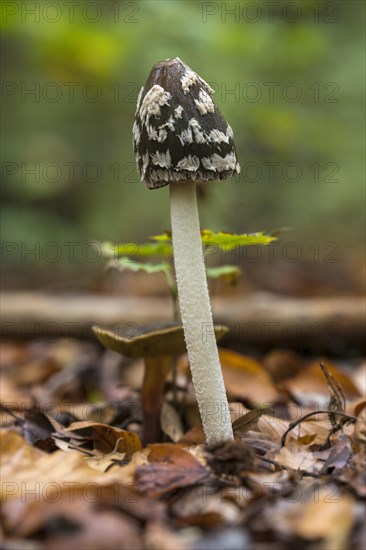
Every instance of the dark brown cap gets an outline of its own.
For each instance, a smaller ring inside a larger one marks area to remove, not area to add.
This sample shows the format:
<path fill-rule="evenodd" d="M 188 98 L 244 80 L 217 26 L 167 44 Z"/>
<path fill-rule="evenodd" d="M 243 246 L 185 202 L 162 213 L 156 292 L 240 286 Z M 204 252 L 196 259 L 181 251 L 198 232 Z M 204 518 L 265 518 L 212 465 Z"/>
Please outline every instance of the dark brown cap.
<path fill-rule="evenodd" d="M 167 356 L 173 356 L 182 354 L 186 351 L 186 347 L 184 339 L 183 326 L 179 325 L 159 325 L 143 327 L 139 327 L 137 333 L 132 336 L 127 331 L 121 330 L 117 331 L 113 329 L 102 327 L 98 325 L 94 325 L 92 329 L 98 340 L 107 348 L 114 351 L 131 358 Z M 214 329 L 216 340 L 218 343 L 229 330 L 225 325 L 214 325 Z"/>
<path fill-rule="evenodd" d="M 160 62 L 154 65 L 144 86 L 139 93 L 133 129 L 133 140 L 137 169 L 149 189 L 165 186 L 171 182 L 199 180 L 207 181 L 216 179 L 223 180 L 240 172 L 240 166 L 237 162 L 232 129 L 226 122 L 212 99 L 213 90 L 207 83 L 178 58 Z"/>

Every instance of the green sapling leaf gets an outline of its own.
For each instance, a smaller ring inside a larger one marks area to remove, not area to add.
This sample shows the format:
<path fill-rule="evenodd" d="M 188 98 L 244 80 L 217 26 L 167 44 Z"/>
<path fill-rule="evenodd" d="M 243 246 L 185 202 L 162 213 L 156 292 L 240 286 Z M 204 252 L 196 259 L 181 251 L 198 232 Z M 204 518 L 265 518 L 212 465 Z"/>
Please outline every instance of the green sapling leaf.
<path fill-rule="evenodd" d="M 242 271 L 238 266 L 228 265 L 222 265 L 224 266 L 210 267 L 206 267 L 206 271 L 207 277 L 214 279 L 219 279 L 223 280 L 229 284 L 233 286 L 237 284 L 240 278 Z"/>
<path fill-rule="evenodd" d="M 278 239 L 274 236 L 267 235 L 263 232 L 259 232 L 251 234 L 238 234 L 223 232 L 214 233 L 213 231 L 205 229 L 201 231 L 201 240 L 203 245 L 215 245 L 226 250 L 232 249 L 238 246 L 259 245 L 267 245 Z M 164 234 L 151 237 L 152 239 L 161 243 L 171 242 L 171 232 L 167 230 Z"/>
<path fill-rule="evenodd" d="M 138 243 L 119 243 L 103 242 L 101 244 L 102 254 L 106 257 L 110 257 L 117 258 L 121 256 L 127 256 L 135 258 L 138 257 L 152 257 L 156 256 L 165 257 L 169 257 L 173 255 L 173 249 L 171 243 L 161 243 L 157 242 L 137 244 Z"/>
<path fill-rule="evenodd" d="M 226 250 L 232 249 L 238 246 L 259 245 L 266 245 L 277 239 L 261 232 L 250 234 L 236 234 L 224 232 L 215 233 L 210 230 L 201 230 L 201 240 L 204 245 L 215 245 Z"/>
<path fill-rule="evenodd" d="M 123 257 L 120 257 L 117 262 L 113 262 L 112 266 L 117 268 L 120 270 L 129 270 L 135 272 L 144 271 L 150 274 L 153 273 L 162 273 L 166 274 L 171 272 L 171 267 L 168 263 L 164 262 L 158 263 L 144 263 L 134 260 L 127 256 Z"/>

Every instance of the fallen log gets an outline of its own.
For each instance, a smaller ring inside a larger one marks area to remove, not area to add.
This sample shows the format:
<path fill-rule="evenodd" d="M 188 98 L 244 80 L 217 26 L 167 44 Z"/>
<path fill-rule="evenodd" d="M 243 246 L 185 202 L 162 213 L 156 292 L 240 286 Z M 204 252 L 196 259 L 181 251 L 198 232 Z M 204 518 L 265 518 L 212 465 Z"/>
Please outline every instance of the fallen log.
<path fill-rule="evenodd" d="M 255 293 L 239 298 L 214 297 L 212 303 L 215 322 L 226 324 L 231 330 L 225 341 L 235 341 L 259 347 L 280 346 L 294 347 L 298 346 L 332 350 L 337 354 L 341 354 L 353 347 L 365 350 L 365 309 L 363 297 L 292 298 L 266 293 Z M 90 327 L 94 324 L 106 325 L 117 328 L 122 328 L 133 333 L 139 326 L 172 321 L 173 309 L 169 298 L 120 296 L 82 295 L 54 295 L 38 292 L 3 292 L 0 296 L 0 312 L 1 318 L 0 331 L 2 340 L 19 339 L 35 339 L 78 338 L 87 339 L 94 338 Z M 209 331 L 211 327 L 202 327 L 202 338 Z"/>

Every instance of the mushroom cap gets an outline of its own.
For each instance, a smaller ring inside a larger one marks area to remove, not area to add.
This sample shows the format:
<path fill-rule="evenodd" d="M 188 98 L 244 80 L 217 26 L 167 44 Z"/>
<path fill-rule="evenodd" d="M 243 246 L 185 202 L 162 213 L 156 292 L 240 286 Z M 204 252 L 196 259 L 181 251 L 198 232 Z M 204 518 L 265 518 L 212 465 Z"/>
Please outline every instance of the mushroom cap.
<path fill-rule="evenodd" d="M 205 81 L 178 58 L 164 60 L 154 65 L 144 86 L 139 93 L 133 128 L 133 141 L 137 170 L 149 189 L 153 189 L 165 186 L 172 182 L 223 180 L 240 172 L 240 167 L 237 161 L 232 129 L 226 122 L 211 97 L 214 91 Z"/>
<path fill-rule="evenodd" d="M 140 327 L 138 333 L 131 336 L 127 331 L 104 328 L 97 325 L 93 325 L 92 329 L 98 340 L 107 348 L 131 358 L 173 356 L 183 354 L 186 350 L 182 325 L 156 325 L 152 327 Z M 216 341 L 220 341 L 229 330 L 225 325 L 214 325 L 214 329 Z"/>

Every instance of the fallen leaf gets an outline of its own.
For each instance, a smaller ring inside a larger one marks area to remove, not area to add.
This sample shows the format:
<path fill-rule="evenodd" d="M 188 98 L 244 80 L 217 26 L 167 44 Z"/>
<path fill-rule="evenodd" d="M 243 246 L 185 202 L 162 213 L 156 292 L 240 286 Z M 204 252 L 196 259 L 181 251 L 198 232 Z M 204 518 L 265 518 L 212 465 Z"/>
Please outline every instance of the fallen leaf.
<path fill-rule="evenodd" d="M 173 406 L 166 402 L 164 402 L 161 413 L 161 427 L 164 434 L 168 435 L 173 442 L 179 441 L 183 436 L 183 429 L 182 422 L 177 412 Z"/>
<path fill-rule="evenodd" d="M 278 397 L 278 393 L 269 375 L 261 364 L 256 360 L 226 349 L 220 349 L 219 353 L 225 385 L 228 393 L 234 396 L 249 400 L 254 406 L 258 406 L 263 403 L 273 403 Z"/>
<path fill-rule="evenodd" d="M 304 406 L 315 407 L 322 409 L 326 407 L 329 400 L 329 392 L 328 385 L 319 366 L 319 361 L 313 361 L 305 367 L 293 378 L 289 379 L 284 382 L 285 387 L 290 391 L 291 395 L 295 397 L 296 401 Z M 351 378 L 342 372 L 334 365 L 329 361 L 322 359 L 321 361 L 326 367 L 333 377 L 337 380 L 343 391 L 344 395 L 347 399 L 352 399 L 360 396 L 359 392 Z"/>
<path fill-rule="evenodd" d="M 317 444 L 323 444 L 329 434 L 331 425 L 326 415 L 319 413 L 319 417 L 314 416 L 312 420 L 306 420 L 302 422 L 291 431 L 289 433 L 287 438 L 298 440 L 298 438 L 309 435 L 314 435 L 313 442 Z M 272 440 L 276 444 L 280 444 L 283 435 L 288 429 L 291 424 L 287 421 L 276 417 L 274 413 L 268 414 L 264 413 L 259 417 L 257 425 L 257 430 Z M 231 417 L 233 422 L 250 411 L 240 403 L 230 403 L 229 406 L 231 413 Z M 301 408 L 297 415 L 297 418 L 301 417 L 302 411 Z"/>
<path fill-rule="evenodd" d="M 294 520 L 294 532 L 299 536 L 306 540 L 314 540 L 321 539 L 325 542 L 323 548 L 335 550 L 343 550 L 348 546 L 347 540 L 353 524 L 353 509 L 354 501 L 351 496 L 338 493 L 330 496 L 329 488 L 325 488 L 320 491 L 316 499 L 311 500 L 301 506 L 301 513 Z"/>
<path fill-rule="evenodd" d="M 320 474 L 332 474 L 333 476 L 338 475 L 341 473 L 349 461 L 352 455 L 352 451 L 350 442 L 349 438 L 345 435 L 341 434 L 336 441 L 332 447 L 328 458 L 324 464 Z"/>
<path fill-rule="evenodd" d="M 320 550 L 343 550 L 350 547 L 349 538 L 356 519 L 354 515 L 355 502 L 352 496 L 344 493 L 335 483 L 326 483 L 311 480 L 291 484 L 293 489 L 288 498 L 278 499 L 276 505 L 266 509 L 261 517 L 261 523 L 281 534 L 281 538 L 292 539 L 291 547 L 300 544 L 299 537 L 305 541 L 312 541 Z"/>
<path fill-rule="evenodd" d="M 16 498 L 22 498 L 33 491 L 37 493 L 39 499 L 45 498 L 50 499 L 64 490 L 80 487 L 90 482 L 100 485 L 105 486 L 118 482 L 118 478 L 109 474 L 101 474 L 90 468 L 81 454 L 75 451 L 66 452 L 58 451 L 51 454 L 47 454 L 25 442 L 18 434 L 9 430 L 4 430 L 0 432 L 2 484 L 1 489 L 1 498 L 3 502 Z"/>
<path fill-rule="evenodd" d="M 135 482 L 138 489 L 144 494 L 151 496 L 159 496 L 178 488 L 185 487 L 203 482 L 210 477 L 209 471 L 191 454 L 176 444 L 168 444 L 151 444 L 148 448 L 150 452 L 148 456 L 149 464 L 138 466 L 135 475 Z"/>
<path fill-rule="evenodd" d="M 224 524 L 235 524 L 240 518 L 240 511 L 234 503 L 223 499 L 223 494 L 218 485 L 210 484 L 205 484 L 187 489 L 179 494 L 175 500 L 171 508 L 172 512 L 182 525 L 193 525 L 208 528 L 206 527 L 218 526 Z"/>
<path fill-rule="evenodd" d="M 275 383 L 278 383 L 295 376 L 304 366 L 304 361 L 299 354 L 291 350 L 277 349 L 273 349 L 264 356 L 262 360 L 265 368 L 272 378 Z"/>
<path fill-rule="evenodd" d="M 326 415 L 322 415 L 322 420 L 303 421 L 287 435 L 291 439 L 297 439 L 306 435 L 315 435 L 314 443 L 323 444 L 327 437 L 328 437 L 331 426 L 328 420 L 323 418 Z M 258 422 L 258 430 L 266 434 L 271 437 L 280 444 L 282 436 L 289 427 L 289 422 L 271 416 L 263 415 Z"/>
<path fill-rule="evenodd" d="M 138 525 L 136 520 L 106 506 L 104 510 L 100 507 L 104 500 L 103 490 L 99 487 L 99 492 L 94 491 L 90 483 L 88 488 L 75 488 L 71 494 L 61 490 L 54 500 L 43 499 L 39 500 L 31 493 L 26 499 L 9 501 L 3 508 L 3 515 L 6 531 L 13 536 L 29 538 L 42 530 L 45 547 L 51 550 L 63 550 L 67 548 L 81 548 L 91 550 L 99 550 L 104 547 L 111 550 L 132 549 L 141 549 Z M 98 507 L 94 504 L 98 495 Z"/>
<path fill-rule="evenodd" d="M 329 370 L 324 363 L 320 362 L 320 367 L 324 375 L 327 382 L 328 388 L 330 395 L 330 400 L 327 406 L 327 410 L 334 412 L 344 412 L 346 402 L 341 385 L 340 385 L 335 376 Z M 333 414 L 329 414 L 329 418 L 331 423 L 334 428 L 341 420 Z"/>
<path fill-rule="evenodd" d="M 0 342 L 0 369 L 4 370 L 7 368 L 12 368 L 19 363 L 24 362 L 27 358 L 28 352 L 27 347 L 24 343 L 16 342 Z"/>
<path fill-rule="evenodd" d="M 14 377 L 14 379 L 19 386 L 33 386 L 44 383 L 61 370 L 61 366 L 54 357 L 50 356 L 51 357 L 46 357 L 34 358 L 16 366 Z"/>
<path fill-rule="evenodd" d="M 358 416 L 359 413 L 362 408 L 366 406 L 366 401 L 364 397 L 358 397 L 358 398 L 346 401 L 346 407 L 345 411 L 347 415 L 354 416 Z"/>
<path fill-rule="evenodd" d="M 181 439 L 177 441 L 179 442 L 177 443 L 188 445 L 197 445 L 204 444 L 205 442 L 205 436 L 202 425 L 196 425 L 183 435 Z"/>
<path fill-rule="evenodd" d="M 316 473 L 321 470 L 323 464 L 315 454 L 311 452 L 307 446 L 303 445 L 297 441 L 292 440 L 288 442 L 287 447 L 283 447 L 276 453 L 269 453 L 269 457 L 289 469 L 299 471 L 310 473 Z"/>
<path fill-rule="evenodd" d="M 361 395 L 366 396 L 366 361 L 363 362 L 363 363 L 356 368 L 352 374 L 352 380 Z"/>
<path fill-rule="evenodd" d="M 124 430 L 100 423 L 83 421 L 85 422 L 73 422 L 68 428 L 63 431 L 64 436 L 70 435 L 70 440 L 77 435 L 78 442 L 78 446 L 82 448 L 85 441 L 86 448 L 90 448 L 90 443 L 95 450 L 108 454 L 115 451 L 119 453 L 124 453 L 127 459 L 131 457 L 134 453 L 142 448 L 140 440 L 135 433 Z"/>
<path fill-rule="evenodd" d="M 20 388 L 8 377 L 2 374 L 0 381 L 0 403 L 5 407 L 1 407 L 1 422 L 6 423 L 12 420 L 11 415 L 6 411 L 9 410 L 14 413 L 21 412 L 32 406 L 32 400 L 31 396 L 27 394 L 24 388 Z"/>
<path fill-rule="evenodd" d="M 239 550 L 253 548 L 252 542 L 249 533 L 249 529 L 246 527 L 236 527 L 233 525 L 212 530 L 199 531 L 200 536 L 193 541 L 192 548 L 194 550 L 220 550 L 231 549 Z"/>
<path fill-rule="evenodd" d="M 257 429 L 259 419 L 262 415 L 269 412 L 269 408 L 259 408 L 252 410 L 235 420 L 232 425 L 234 436 L 239 438 L 249 431 Z"/>
<path fill-rule="evenodd" d="M 22 427 L 23 435 L 26 441 L 40 448 L 45 451 L 50 452 L 56 451 L 57 447 L 52 437 L 52 433 L 55 431 L 55 427 L 47 415 L 40 411 L 34 410 L 25 413 Z"/>
<path fill-rule="evenodd" d="M 251 448 L 255 452 L 257 456 L 264 456 L 269 451 L 273 449 L 277 449 L 280 445 L 272 440 L 270 437 L 265 434 L 261 433 L 257 431 L 249 431 L 240 439 Z"/>
<path fill-rule="evenodd" d="M 134 481 L 137 468 L 140 466 L 148 464 L 148 456 L 150 452 L 149 448 L 145 448 L 138 452 L 134 453 L 131 459 L 127 465 L 115 469 L 120 481 L 126 485 L 134 485 Z"/>
<path fill-rule="evenodd" d="M 269 472 L 260 472 L 256 471 L 248 472 L 247 476 L 246 491 L 235 491 L 234 494 L 235 499 L 239 502 L 242 507 L 246 508 L 252 499 L 254 501 L 264 496 L 269 497 L 272 503 L 276 494 L 284 495 L 288 489 L 293 478 L 293 473 L 286 470 L 281 470 L 273 471 Z"/>
<path fill-rule="evenodd" d="M 364 406 L 359 412 L 354 428 L 353 437 L 361 452 L 366 453 L 366 409 Z"/>
<path fill-rule="evenodd" d="M 175 489 L 189 486 L 204 482 L 209 478 L 209 474 L 201 465 L 197 466 L 184 468 L 171 464 L 162 464 L 156 463 L 138 467 L 134 478 L 137 488 L 144 494 L 155 497 L 163 495 Z"/>
<path fill-rule="evenodd" d="M 207 450 L 207 462 L 216 475 L 221 476 L 239 476 L 248 471 L 253 469 L 255 462 L 255 455 L 252 449 L 243 441 L 227 441 L 222 445 L 212 450 Z"/>
<path fill-rule="evenodd" d="M 173 550 L 189 550 L 190 547 L 183 537 L 160 522 L 150 522 L 147 526 L 144 535 L 144 548 L 151 550 Z"/>
<path fill-rule="evenodd" d="M 354 407 L 353 413 L 355 416 L 359 416 L 363 410 L 365 407 L 366 409 L 366 401 L 364 400 L 360 401 Z"/>

